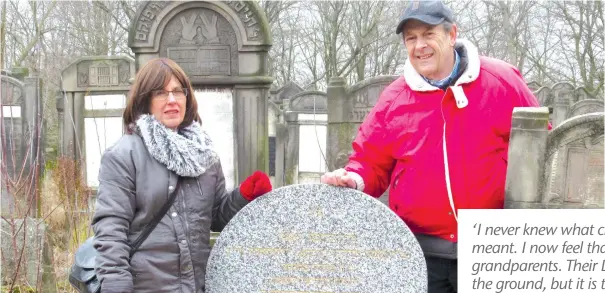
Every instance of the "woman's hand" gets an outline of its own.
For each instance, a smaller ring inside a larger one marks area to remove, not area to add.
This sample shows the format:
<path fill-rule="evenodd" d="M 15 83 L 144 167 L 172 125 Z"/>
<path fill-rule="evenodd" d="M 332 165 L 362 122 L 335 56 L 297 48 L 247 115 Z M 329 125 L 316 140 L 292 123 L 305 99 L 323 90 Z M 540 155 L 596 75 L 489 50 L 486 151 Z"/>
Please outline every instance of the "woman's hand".
<path fill-rule="evenodd" d="M 262 195 L 266 194 L 272 190 L 272 186 L 269 177 L 264 173 L 260 171 L 255 171 L 252 175 L 245 179 L 243 183 L 240 186 L 240 192 L 245 199 L 251 201 Z"/>

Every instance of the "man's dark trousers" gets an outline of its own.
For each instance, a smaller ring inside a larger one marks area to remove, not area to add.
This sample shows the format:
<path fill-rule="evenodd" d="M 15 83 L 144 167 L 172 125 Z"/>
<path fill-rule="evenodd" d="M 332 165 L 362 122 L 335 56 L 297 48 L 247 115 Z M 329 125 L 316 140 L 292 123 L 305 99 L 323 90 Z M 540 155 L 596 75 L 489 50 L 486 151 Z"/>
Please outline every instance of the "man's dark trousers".
<path fill-rule="evenodd" d="M 436 257 L 426 256 L 428 279 L 428 293 L 457 293 L 457 259 L 449 259 Z"/>

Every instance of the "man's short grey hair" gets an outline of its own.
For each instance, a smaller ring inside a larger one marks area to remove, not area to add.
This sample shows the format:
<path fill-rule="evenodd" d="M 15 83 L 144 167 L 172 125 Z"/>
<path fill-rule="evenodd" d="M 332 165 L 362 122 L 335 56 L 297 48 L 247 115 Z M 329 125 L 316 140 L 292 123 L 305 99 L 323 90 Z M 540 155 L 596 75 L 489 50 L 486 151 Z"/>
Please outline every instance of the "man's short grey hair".
<path fill-rule="evenodd" d="M 447 33 L 451 32 L 451 31 L 453 27 L 453 23 L 448 21 L 445 21 L 441 24 L 443 24 L 444 29 Z"/>

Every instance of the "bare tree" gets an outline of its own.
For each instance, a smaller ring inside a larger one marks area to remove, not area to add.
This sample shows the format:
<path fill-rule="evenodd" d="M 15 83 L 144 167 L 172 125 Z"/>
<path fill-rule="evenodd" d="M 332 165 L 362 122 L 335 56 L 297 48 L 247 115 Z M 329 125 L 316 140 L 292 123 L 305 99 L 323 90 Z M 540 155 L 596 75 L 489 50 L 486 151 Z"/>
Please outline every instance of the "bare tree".
<path fill-rule="evenodd" d="M 604 41 L 603 30 L 603 13 L 602 2 L 598 1 L 584 1 L 562 2 L 557 1 L 552 3 L 555 8 L 553 12 L 562 22 L 564 25 L 558 36 L 562 46 L 561 52 L 572 71 L 559 73 L 564 76 L 576 86 L 583 85 L 589 93 L 596 94 L 603 90 L 604 56 L 603 45 Z"/>
<path fill-rule="evenodd" d="M 0 70 L 5 68 L 4 66 L 6 37 L 7 9 L 7 3 L 6 1 L 2 1 L 0 15 L 1 13 L 0 20 Z"/>

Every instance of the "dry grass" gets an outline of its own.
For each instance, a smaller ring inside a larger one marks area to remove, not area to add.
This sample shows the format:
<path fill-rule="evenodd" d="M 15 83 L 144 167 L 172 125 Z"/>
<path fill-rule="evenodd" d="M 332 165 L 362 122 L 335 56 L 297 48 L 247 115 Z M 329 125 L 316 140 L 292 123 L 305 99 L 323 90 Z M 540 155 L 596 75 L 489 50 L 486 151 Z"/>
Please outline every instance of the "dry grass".
<path fill-rule="evenodd" d="M 45 175 L 40 184 L 40 211 L 39 216 L 44 219 L 47 226 L 46 238 L 51 249 L 51 266 L 54 270 L 56 292 L 66 292 L 73 293 L 77 292 L 69 285 L 68 278 L 69 269 L 73 263 L 75 251 L 83 241 L 92 235 L 90 224 L 91 211 L 89 206 L 91 191 L 88 187 L 80 170 L 81 163 L 68 158 L 60 158 L 46 166 Z M 34 288 L 27 286 L 22 287 L 23 283 L 16 284 L 3 284 L 1 292 L 43 292 L 40 284 Z M 22 276 L 18 276 L 17 280 L 23 280 Z"/>

